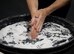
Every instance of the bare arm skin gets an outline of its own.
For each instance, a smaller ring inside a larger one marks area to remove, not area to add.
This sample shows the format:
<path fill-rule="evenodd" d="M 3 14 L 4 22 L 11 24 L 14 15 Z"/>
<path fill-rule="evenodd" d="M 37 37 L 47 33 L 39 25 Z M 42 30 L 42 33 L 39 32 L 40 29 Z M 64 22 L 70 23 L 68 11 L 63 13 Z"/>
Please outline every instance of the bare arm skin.
<path fill-rule="evenodd" d="M 27 2 L 31 15 L 32 19 L 31 20 L 31 24 L 30 22 L 31 26 L 33 24 L 35 24 L 36 20 L 35 18 L 36 14 L 36 13 L 38 10 L 38 0 L 27 0 Z M 35 38 L 37 35 L 37 33 L 34 27 L 35 25 L 31 27 L 31 30 L 30 34 L 32 39 L 36 39 Z"/>
<path fill-rule="evenodd" d="M 34 16 L 31 14 L 34 14 L 36 10 L 37 12 L 38 8 L 38 0 L 27 0 L 27 2 L 31 15 Z"/>
<path fill-rule="evenodd" d="M 31 31 L 31 35 L 32 39 L 35 39 L 37 37 L 37 33 L 41 30 L 43 23 L 47 15 L 51 14 L 51 13 L 65 5 L 70 1 L 68 0 L 56 0 L 54 3 L 47 7 L 43 9 L 39 9 L 38 11 L 38 0 L 27 0 L 28 5 L 31 13 L 32 18 L 31 23 L 32 27 Z M 36 17 L 37 17 L 37 18 L 36 19 Z"/>
<path fill-rule="evenodd" d="M 50 11 L 52 13 L 54 11 L 58 9 L 67 4 L 70 0 L 56 0 L 55 2 L 46 8 L 45 9 L 48 14 L 50 14 Z"/>

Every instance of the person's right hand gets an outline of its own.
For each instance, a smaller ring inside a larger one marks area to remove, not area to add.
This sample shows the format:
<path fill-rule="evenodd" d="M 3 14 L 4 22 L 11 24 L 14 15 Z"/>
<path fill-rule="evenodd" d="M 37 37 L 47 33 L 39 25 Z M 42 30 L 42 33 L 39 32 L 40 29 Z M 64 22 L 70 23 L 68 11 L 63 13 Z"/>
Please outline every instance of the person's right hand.
<path fill-rule="evenodd" d="M 35 39 L 37 35 L 37 30 L 36 32 L 35 26 L 37 22 L 38 16 L 39 16 L 35 10 L 34 14 L 33 12 L 31 16 L 32 16 L 32 17 L 30 25 L 31 25 L 31 32 L 30 30 L 31 39 Z"/>
<path fill-rule="evenodd" d="M 35 23 L 36 25 L 37 19 L 39 16 L 40 15 L 36 13 L 39 11 L 34 11 L 34 13 L 31 13 L 31 17 L 32 17 L 30 25 L 33 26 Z"/>

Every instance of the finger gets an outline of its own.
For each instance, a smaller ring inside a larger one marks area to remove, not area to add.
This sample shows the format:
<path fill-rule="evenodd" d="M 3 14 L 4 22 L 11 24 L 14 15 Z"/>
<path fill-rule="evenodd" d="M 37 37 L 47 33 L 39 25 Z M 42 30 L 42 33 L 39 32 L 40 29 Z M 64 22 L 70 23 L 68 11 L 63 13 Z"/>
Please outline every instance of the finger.
<path fill-rule="evenodd" d="M 39 16 L 39 12 L 37 11 L 32 18 L 31 23 L 31 25 L 35 25 L 33 24 L 36 23 L 36 18 L 40 17 Z"/>
<path fill-rule="evenodd" d="M 37 33 L 33 25 L 31 32 L 31 38 L 34 39 L 37 37 Z"/>
<path fill-rule="evenodd" d="M 41 22 L 36 29 L 37 32 L 40 32 L 42 28 L 43 24 L 43 22 Z"/>
<path fill-rule="evenodd" d="M 34 19 L 36 18 L 32 18 L 31 22 L 31 26 L 33 26 L 36 20 Z"/>
<path fill-rule="evenodd" d="M 37 32 L 40 32 L 41 30 L 45 19 L 43 19 L 39 21 L 36 27 Z"/>
<path fill-rule="evenodd" d="M 36 31 L 38 27 L 41 22 L 41 15 L 37 20 L 37 22 L 35 27 Z"/>
<path fill-rule="evenodd" d="M 31 20 L 31 24 L 32 26 L 35 20 L 33 17 Z"/>
<path fill-rule="evenodd" d="M 43 24 L 42 22 L 37 28 L 37 32 L 40 32 L 42 28 Z"/>
<path fill-rule="evenodd" d="M 34 16 L 36 17 L 32 18 L 31 23 L 32 27 L 35 23 L 36 25 L 37 19 L 38 17 Z"/>
<path fill-rule="evenodd" d="M 40 16 L 37 20 L 36 27 L 38 26 L 41 20 L 40 18 L 41 18 Z"/>

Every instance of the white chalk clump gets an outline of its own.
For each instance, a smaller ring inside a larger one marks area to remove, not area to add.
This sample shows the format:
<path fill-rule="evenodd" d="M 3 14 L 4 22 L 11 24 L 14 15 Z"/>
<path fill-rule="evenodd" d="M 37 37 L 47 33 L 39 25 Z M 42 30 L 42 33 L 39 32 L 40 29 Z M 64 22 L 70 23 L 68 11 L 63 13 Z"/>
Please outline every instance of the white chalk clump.
<path fill-rule="evenodd" d="M 0 30 L 0 39 L 4 40 L 3 41 L 2 43 L 7 46 L 16 47 L 16 48 L 31 49 L 41 49 L 54 47 L 63 45 L 64 44 L 69 42 L 69 38 L 73 37 L 72 36 L 72 35 L 69 29 L 64 27 L 63 26 L 56 23 L 50 22 L 44 23 L 44 27 L 43 28 L 36 39 L 37 40 L 32 40 L 28 38 L 31 36 L 28 36 L 28 31 L 27 33 L 28 29 L 28 22 L 24 21 L 20 22 L 18 22 L 14 24 L 10 25 L 9 25 L 5 27 Z"/>

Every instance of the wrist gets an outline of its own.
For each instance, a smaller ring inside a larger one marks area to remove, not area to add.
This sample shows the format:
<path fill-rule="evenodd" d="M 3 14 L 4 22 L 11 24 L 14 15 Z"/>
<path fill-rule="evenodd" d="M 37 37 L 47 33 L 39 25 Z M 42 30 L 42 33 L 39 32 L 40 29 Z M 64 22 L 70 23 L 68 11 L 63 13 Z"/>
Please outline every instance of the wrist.
<path fill-rule="evenodd" d="M 51 14 L 51 9 L 49 8 L 45 8 L 46 12 L 47 15 Z"/>
<path fill-rule="evenodd" d="M 50 10 L 48 8 L 44 8 L 43 10 L 45 15 L 49 15 L 50 13 L 49 14 Z"/>
<path fill-rule="evenodd" d="M 32 9 L 31 14 L 32 17 L 36 14 L 37 10 L 33 10 Z"/>
<path fill-rule="evenodd" d="M 55 8 L 50 6 L 50 7 L 45 8 L 46 12 L 47 16 L 48 15 L 55 11 L 57 9 Z"/>

